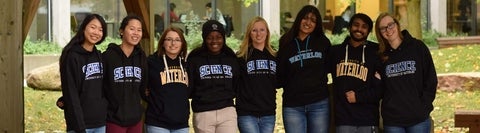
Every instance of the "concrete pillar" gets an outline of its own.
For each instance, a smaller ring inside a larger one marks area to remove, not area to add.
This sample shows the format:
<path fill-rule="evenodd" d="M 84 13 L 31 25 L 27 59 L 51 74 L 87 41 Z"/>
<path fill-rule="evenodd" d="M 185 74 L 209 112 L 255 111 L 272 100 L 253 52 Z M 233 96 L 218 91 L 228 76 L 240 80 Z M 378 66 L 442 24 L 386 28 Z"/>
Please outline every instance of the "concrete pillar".
<path fill-rule="evenodd" d="M 430 9 L 431 30 L 435 30 L 443 34 L 446 34 L 447 32 L 447 0 L 430 0 L 431 4 Z"/>
<path fill-rule="evenodd" d="M 69 41 L 71 38 L 70 16 L 70 0 L 52 0 L 52 25 L 51 23 L 52 29 L 52 33 L 53 39 L 52 41 L 56 43 L 62 47 L 66 45 Z"/>
<path fill-rule="evenodd" d="M 261 15 L 267 22 L 268 23 L 271 34 L 275 34 L 279 35 L 280 33 L 280 4 L 279 0 L 260 0 L 261 2 L 262 9 L 261 13 L 262 13 Z"/>

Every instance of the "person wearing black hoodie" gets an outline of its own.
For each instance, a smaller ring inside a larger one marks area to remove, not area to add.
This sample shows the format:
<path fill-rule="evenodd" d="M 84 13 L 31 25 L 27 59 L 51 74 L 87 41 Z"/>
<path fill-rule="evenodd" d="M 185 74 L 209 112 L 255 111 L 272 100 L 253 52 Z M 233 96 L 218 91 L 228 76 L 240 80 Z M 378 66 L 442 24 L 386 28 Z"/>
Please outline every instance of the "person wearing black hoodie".
<path fill-rule="evenodd" d="M 185 59 L 187 51 L 187 43 L 181 30 L 175 27 L 169 27 L 164 32 L 159 40 L 156 52 L 148 57 L 148 69 L 149 75 L 148 88 L 149 92 L 146 99 L 148 103 L 145 119 L 146 129 L 148 133 L 189 133 L 188 123 L 190 107 L 189 106 L 189 96 L 187 71 Z"/>
<path fill-rule="evenodd" d="M 222 24 L 215 20 L 209 20 L 203 24 L 202 33 L 203 42 L 201 46 L 191 51 L 187 59 L 187 61 L 189 68 L 189 86 L 192 92 L 191 95 L 192 100 L 191 104 L 193 112 L 193 122 L 195 133 L 237 133 L 237 116 L 233 99 L 235 98 L 237 86 L 243 84 L 239 82 L 240 78 L 239 62 L 233 50 L 225 44 L 225 32 Z"/>
<path fill-rule="evenodd" d="M 104 79 L 104 87 L 106 96 L 109 103 L 108 107 L 107 122 L 106 129 L 107 133 L 142 133 L 143 123 L 141 120 L 144 110 L 141 104 L 142 101 L 141 96 L 145 91 L 147 78 L 146 73 L 147 66 L 145 53 L 138 44 L 142 38 L 142 24 L 143 20 L 139 17 L 135 15 L 129 15 L 123 19 L 120 28 L 120 35 L 122 39 L 122 43 L 119 45 L 111 43 L 107 49 L 103 54 L 105 78 Z"/>
<path fill-rule="evenodd" d="M 379 42 L 379 53 L 383 62 L 381 74 L 385 89 L 381 105 L 381 111 L 385 132 L 392 133 L 402 132 L 411 133 L 416 132 L 427 133 L 431 131 L 431 121 L 430 114 L 433 109 L 433 102 L 435 98 L 437 85 L 438 82 L 432 57 L 428 48 L 423 42 L 412 37 L 407 30 L 401 31 L 399 22 L 391 15 L 387 13 L 382 13 L 377 17 L 376 24 L 376 36 Z"/>
<path fill-rule="evenodd" d="M 238 126 L 241 133 L 273 133 L 275 125 L 276 95 L 276 89 L 277 85 L 276 78 L 276 53 L 272 48 L 270 42 L 270 32 L 266 21 L 261 17 L 256 16 L 252 19 L 247 26 L 246 32 L 239 51 L 237 55 L 242 62 L 241 65 L 242 73 L 246 74 L 245 77 L 246 87 L 237 90 L 236 107 L 238 115 Z"/>
<path fill-rule="evenodd" d="M 380 71 L 381 62 L 377 53 L 378 49 L 378 44 L 367 40 L 369 34 L 373 28 L 373 23 L 369 16 L 362 13 L 358 13 L 353 15 L 347 27 L 350 33 L 350 35 L 339 45 L 332 46 L 328 56 L 329 60 L 330 72 L 332 74 L 335 114 L 335 124 L 337 133 L 367 133 L 378 132 L 379 122 L 379 107 L 382 90 L 380 86 L 380 75 L 376 72 Z"/>
<path fill-rule="evenodd" d="M 283 117 L 285 129 L 287 133 L 324 133 L 328 132 L 329 122 L 329 106 L 327 82 L 328 82 L 327 76 L 328 70 L 326 60 L 326 56 L 331 44 L 323 31 L 322 24 L 322 20 L 319 12 L 317 8 L 308 4 L 300 10 L 290 30 L 280 38 L 280 43 L 279 50 L 277 54 L 278 62 L 278 79 L 281 87 L 283 87 Z"/>
<path fill-rule="evenodd" d="M 80 26 L 77 33 L 63 49 L 59 62 L 60 68 L 61 85 L 63 97 L 59 98 L 60 107 L 64 109 L 64 115 L 66 123 L 67 132 L 72 133 L 104 133 L 105 131 L 107 108 L 107 103 L 102 89 L 103 85 L 103 76 L 101 55 L 99 50 L 97 50 L 95 45 L 103 42 L 107 34 L 106 24 L 103 18 L 97 14 L 89 14 L 84 20 Z"/>

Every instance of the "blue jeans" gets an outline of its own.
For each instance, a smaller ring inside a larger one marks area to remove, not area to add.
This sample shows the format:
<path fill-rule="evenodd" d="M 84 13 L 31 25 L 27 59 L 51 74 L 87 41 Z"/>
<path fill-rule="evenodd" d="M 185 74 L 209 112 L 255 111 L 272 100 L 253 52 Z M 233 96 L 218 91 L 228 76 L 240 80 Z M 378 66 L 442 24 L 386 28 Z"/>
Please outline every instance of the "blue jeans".
<path fill-rule="evenodd" d="M 238 116 L 238 125 L 240 132 L 241 133 L 273 133 L 275 124 L 275 115 L 272 115 L 259 117 L 248 115 L 246 116 Z"/>
<path fill-rule="evenodd" d="M 177 129 L 173 130 L 160 127 L 149 125 L 146 124 L 146 132 L 149 133 L 187 133 L 189 132 L 189 128 L 185 128 Z"/>
<path fill-rule="evenodd" d="M 387 133 L 430 133 L 431 127 L 431 121 L 430 117 L 428 118 L 422 122 L 419 123 L 412 126 L 407 127 L 391 126 L 384 126 L 384 132 Z"/>
<path fill-rule="evenodd" d="M 294 107 L 283 107 L 283 117 L 284 125 L 286 133 L 327 133 L 329 125 L 329 102 L 328 98 L 325 99 L 318 102 L 302 106 Z"/>
<path fill-rule="evenodd" d="M 106 131 L 106 126 L 102 126 L 100 127 L 94 128 L 90 128 L 85 130 L 86 132 L 87 133 L 105 133 Z M 73 130 L 69 131 L 66 133 L 77 133 Z"/>

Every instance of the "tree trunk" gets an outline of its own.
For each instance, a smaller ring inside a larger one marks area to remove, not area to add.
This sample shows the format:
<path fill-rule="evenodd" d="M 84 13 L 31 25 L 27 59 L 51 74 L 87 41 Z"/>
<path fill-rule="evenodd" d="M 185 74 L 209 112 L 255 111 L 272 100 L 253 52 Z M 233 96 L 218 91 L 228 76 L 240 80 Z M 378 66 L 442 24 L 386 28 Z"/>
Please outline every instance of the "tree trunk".
<path fill-rule="evenodd" d="M 24 110 L 23 87 L 23 54 L 22 47 L 23 49 L 22 31 L 22 10 L 23 0 L 2 0 L 0 3 L 0 16 L 3 16 L 0 20 L 0 42 L 3 44 L 0 44 L 0 114 L 0 133 L 19 133 L 24 132 Z"/>
<path fill-rule="evenodd" d="M 420 6 L 421 0 L 408 0 L 407 5 L 407 9 L 408 24 L 406 28 L 410 33 L 412 36 L 418 39 L 422 39 L 422 35 L 421 18 L 421 10 Z"/>

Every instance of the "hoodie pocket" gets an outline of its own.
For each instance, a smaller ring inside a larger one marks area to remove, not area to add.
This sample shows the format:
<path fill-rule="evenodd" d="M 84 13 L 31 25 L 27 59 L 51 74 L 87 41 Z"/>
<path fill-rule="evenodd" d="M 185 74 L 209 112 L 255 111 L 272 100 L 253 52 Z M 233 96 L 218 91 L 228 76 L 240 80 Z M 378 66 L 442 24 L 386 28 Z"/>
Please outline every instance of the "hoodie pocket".
<path fill-rule="evenodd" d="M 97 122 L 104 121 L 106 120 L 107 112 L 107 103 L 106 99 L 98 98 L 94 99 L 85 100 L 82 102 L 82 106 L 85 123 L 87 124 L 90 122 Z"/>

